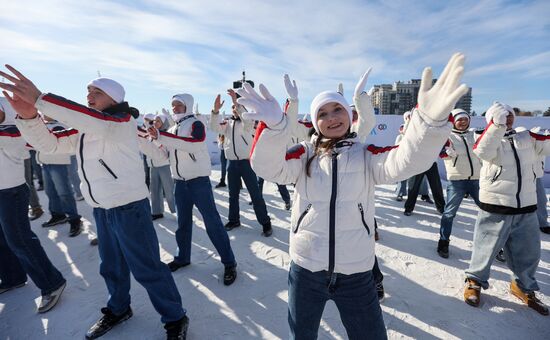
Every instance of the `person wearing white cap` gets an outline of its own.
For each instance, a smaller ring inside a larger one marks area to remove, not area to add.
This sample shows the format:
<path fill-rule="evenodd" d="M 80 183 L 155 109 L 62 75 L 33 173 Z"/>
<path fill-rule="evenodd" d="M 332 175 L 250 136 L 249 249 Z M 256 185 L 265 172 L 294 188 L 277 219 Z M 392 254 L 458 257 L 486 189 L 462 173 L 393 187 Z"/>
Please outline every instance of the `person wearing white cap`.
<path fill-rule="evenodd" d="M 480 172 L 479 211 L 475 225 L 471 258 L 469 267 L 466 271 L 466 285 L 464 289 L 464 299 L 467 304 L 478 308 L 480 302 L 481 288 L 487 289 L 492 261 L 499 250 L 503 247 L 507 265 L 513 274 L 510 286 L 510 292 L 539 313 L 545 315 L 549 314 L 548 308 L 536 297 L 535 292 L 540 289 L 535 276 L 539 264 L 541 243 L 540 238 L 539 225 L 536 214 L 537 200 L 535 184 L 536 176 L 533 170 L 540 157 L 550 155 L 550 136 L 536 133 L 526 130 L 521 131 L 513 129 L 514 119 L 514 111 L 510 106 L 496 102 L 487 111 L 486 116 L 487 126 L 474 145 L 474 153 L 483 161 Z"/>
<path fill-rule="evenodd" d="M 349 339 L 387 339 L 383 318 L 376 292 L 372 271 L 374 263 L 374 187 L 378 184 L 393 183 L 425 170 L 435 160 L 451 129 L 447 115 L 467 89 L 465 85 L 459 86 L 464 60 L 463 54 L 456 54 L 451 59 L 437 83 L 432 87 L 431 70 L 427 68 L 423 74 L 419 95 L 419 106 L 411 120 L 411 132 L 405 135 L 399 146 L 378 147 L 361 143 L 351 131 L 352 114 L 349 105 L 340 93 L 328 91 L 322 92 L 313 99 L 310 112 L 316 132 L 313 142 L 303 142 L 288 150 L 282 142 L 290 133 L 288 118 L 284 115 L 276 99 L 272 97 L 263 84 L 259 87 L 261 95 L 245 83 L 244 89 L 237 91 L 242 97 L 237 101 L 251 111 L 244 114 L 245 118 L 262 121 L 257 132 L 257 139 L 251 155 L 252 166 L 263 178 L 279 183 L 296 183 L 295 196 L 290 223 L 290 263 L 288 301 L 289 307 L 288 318 L 290 329 L 290 339 L 316 339 L 326 300 L 334 300 Z M 360 115 L 366 107 L 368 96 L 363 91 L 367 80 L 366 73 L 355 88 L 354 103 Z"/>
<path fill-rule="evenodd" d="M 43 93 L 27 78 L 13 67 L 5 65 L 12 74 L 0 71 L 0 75 L 14 84 L 0 83 L 0 87 L 13 93 L 12 97 L 4 93 L 18 114 L 17 125 L 25 138 L 34 147 L 48 153 L 76 153 L 85 201 L 92 206 L 99 240 L 100 272 L 106 283 L 109 294 L 107 307 L 100 309 L 103 315 L 89 330 L 85 336 L 89 339 L 100 337 L 113 327 L 132 316 L 130 305 L 130 272 L 146 290 L 154 307 L 161 316 L 169 339 L 184 339 L 188 323 L 186 312 L 182 307 L 181 298 L 172 276 L 165 264 L 161 262 L 158 240 L 150 215 L 150 208 L 142 163 L 139 152 L 137 126 L 134 116 L 139 114 L 124 101 L 124 89 L 118 82 L 105 78 L 98 78 L 88 84 L 87 107 L 50 93 Z M 48 130 L 38 114 L 38 109 L 44 114 L 74 128 L 66 133 L 55 135 Z"/>
<path fill-rule="evenodd" d="M 440 156 L 444 161 L 448 181 L 447 188 L 447 200 L 440 224 L 440 238 L 438 242 L 437 253 L 444 258 L 449 258 L 449 244 L 453 221 L 462 201 L 467 193 L 479 206 L 479 174 L 481 167 L 481 161 L 473 151 L 476 138 L 474 131 L 469 130 L 470 122 L 470 116 L 464 109 L 454 109 L 451 113 L 453 120 L 453 129 L 444 149 Z"/>
<path fill-rule="evenodd" d="M 26 142 L 15 125 L 15 119 L 16 113 L 6 98 L 0 96 L 0 173 L 0 227 L 0 294 L 16 288 L 23 287 L 26 283 L 28 275 L 40 290 L 42 297 L 38 309 L 38 313 L 45 313 L 56 305 L 66 285 L 66 280 L 57 268 L 53 265 L 42 247 L 39 239 L 31 229 L 27 209 L 29 202 L 29 190 L 24 178 L 24 161 L 28 156 L 29 152 L 26 148 Z"/>
<path fill-rule="evenodd" d="M 191 258 L 193 223 L 193 206 L 197 207 L 204 221 L 208 236 L 219 254 L 224 267 L 223 281 L 225 285 L 231 285 L 237 277 L 236 262 L 227 233 L 217 209 L 209 176 L 211 172 L 211 164 L 210 157 L 206 143 L 206 127 L 195 115 L 192 111 L 194 98 L 189 94 L 177 94 L 172 97 L 172 106 L 176 124 L 165 133 L 154 128 L 149 129 L 150 136 L 167 147 L 170 155 L 170 163 L 175 183 L 175 200 L 177 209 L 178 227 L 176 234 L 178 252 L 173 261 L 167 264 L 172 272 L 191 264 Z"/>

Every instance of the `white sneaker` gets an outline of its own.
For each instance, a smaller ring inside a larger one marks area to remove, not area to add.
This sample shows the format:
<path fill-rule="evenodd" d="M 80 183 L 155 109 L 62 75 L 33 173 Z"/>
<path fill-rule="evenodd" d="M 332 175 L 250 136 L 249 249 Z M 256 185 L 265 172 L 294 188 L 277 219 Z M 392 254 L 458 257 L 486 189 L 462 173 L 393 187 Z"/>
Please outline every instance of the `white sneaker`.
<path fill-rule="evenodd" d="M 66 281 L 63 285 L 51 293 L 47 295 L 42 295 L 40 304 L 38 308 L 38 313 L 44 313 L 52 309 L 57 303 L 63 291 L 66 286 Z"/>

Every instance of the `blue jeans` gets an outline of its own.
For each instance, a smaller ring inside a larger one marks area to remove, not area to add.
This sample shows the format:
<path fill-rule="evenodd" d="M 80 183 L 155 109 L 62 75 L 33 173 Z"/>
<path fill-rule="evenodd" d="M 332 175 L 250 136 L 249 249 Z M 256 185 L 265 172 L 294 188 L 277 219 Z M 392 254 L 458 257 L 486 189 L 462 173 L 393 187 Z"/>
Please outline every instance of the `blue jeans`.
<path fill-rule="evenodd" d="M 227 160 L 225 156 L 225 152 L 222 148 L 220 151 L 220 163 L 221 175 L 220 182 L 225 182 L 227 170 Z"/>
<path fill-rule="evenodd" d="M 518 285 L 524 292 L 529 292 L 539 290 L 535 275 L 540 258 L 540 250 L 541 246 L 538 222 L 535 212 L 526 214 L 510 215 L 497 214 L 479 210 L 474 230 L 473 247 L 469 268 L 466 272 L 466 276 L 477 281 L 486 290 L 489 286 L 488 282 L 491 265 L 498 251 L 503 248 L 507 265 L 511 270 Z"/>
<path fill-rule="evenodd" d="M 80 216 L 77 211 L 75 198 L 69 181 L 69 165 L 45 164 L 44 163 L 43 168 L 44 188 L 49 200 L 48 207 L 51 214 L 62 215 L 67 215 L 70 220 L 79 220 Z"/>
<path fill-rule="evenodd" d="M 285 203 L 290 203 L 290 195 L 286 185 L 284 185 L 276 184 L 278 188 L 279 194 L 280 192 L 281 197 Z M 263 197 L 263 189 L 264 179 L 260 177 L 258 177 L 258 186 L 260 191 L 261 192 Z"/>
<path fill-rule="evenodd" d="M 325 304 L 329 300 L 333 300 L 337 307 L 343 324 L 346 330 L 349 339 L 387 339 L 387 336 L 381 309 L 379 304 L 372 271 L 365 272 L 348 275 L 333 273 L 332 277 L 327 276 L 327 271 L 312 272 L 291 262 L 289 276 L 289 286 L 288 297 L 289 301 L 288 320 L 290 328 L 290 339 L 302 340 L 317 339 L 319 327 Z"/>
<path fill-rule="evenodd" d="M 193 219 L 193 206 L 196 205 L 203 218 L 207 234 L 220 256 L 222 263 L 226 266 L 232 266 L 236 264 L 230 241 L 219 214 L 217 210 L 209 177 L 203 176 L 189 180 L 176 180 L 175 193 L 178 221 L 178 228 L 176 232 L 176 239 L 178 246 L 178 254 L 174 260 L 180 264 L 190 263 Z"/>
<path fill-rule="evenodd" d="M 47 295 L 62 286 L 66 281 L 60 272 L 51 263 L 38 238 L 32 231 L 27 214 L 28 210 L 29 190 L 26 183 L 16 187 L 0 190 L 0 278 L 2 282 L 1 286 L 9 287 L 26 281 L 26 272 L 40 290 L 42 295 Z"/>
<path fill-rule="evenodd" d="M 447 199 L 443 214 L 442 215 L 440 227 L 440 239 L 449 241 L 452 230 L 452 224 L 461 203 L 464 198 L 465 194 L 469 194 L 479 207 L 479 180 L 452 180 L 448 182 L 447 189 Z"/>
<path fill-rule="evenodd" d="M 537 178 L 536 181 L 537 203 L 537 216 L 539 223 L 539 227 L 541 228 L 549 226 L 548 221 L 547 203 L 548 201 L 543 183 L 542 178 Z"/>
<path fill-rule="evenodd" d="M 170 210 L 172 213 L 176 212 L 174 193 L 174 181 L 171 175 L 170 165 L 166 165 L 161 167 L 150 167 L 150 185 L 152 214 L 156 215 L 164 213 L 163 195 L 163 191 Z"/>
<path fill-rule="evenodd" d="M 240 221 L 239 196 L 241 185 L 241 178 L 243 179 L 251 198 L 256 217 L 259 223 L 263 225 L 270 222 L 270 218 L 267 213 L 266 205 L 258 186 L 256 173 L 252 170 L 249 159 L 245 160 L 229 160 L 228 173 L 229 201 L 229 214 L 228 218 L 230 222 L 236 222 Z"/>
<path fill-rule="evenodd" d="M 30 158 L 24 160 L 25 175 L 25 179 L 27 184 L 29 188 L 29 204 L 31 208 L 39 208 L 41 207 L 37 193 L 36 189 L 34 186 L 32 171 L 32 163 Z"/>
<path fill-rule="evenodd" d="M 413 186 L 414 178 L 414 176 L 410 178 L 409 179 L 398 182 L 395 191 L 397 196 L 407 196 L 407 188 Z M 418 194 L 422 196 L 429 195 L 427 181 L 426 177 L 424 177 L 419 190 Z"/>
<path fill-rule="evenodd" d="M 82 197 L 82 194 L 80 188 L 80 183 L 81 183 L 80 179 L 78 175 L 78 167 L 76 157 L 75 155 L 71 156 L 71 163 L 69 167 L 69 178 L 76 197 Z"/>
<path fill-rule="evenodd" d="M 180 320 L 186 312 L 182 307 L 181 298 L 170 271 L 166 265 L 160 260 L 159 245 L 150 214 L 149 200 L 145 198 L 125 205 L 109 209 L 94 208 L 93 212 L 97 228 L 100 262 L 100 272 L 106 283 L 109 294 L 107 306 L 113 313 L 119 315 L 125 312 L 130 307 L 130 271 L 134 277 L 146 290 L 155 309 L 160 314 L 162 323 Z"/>

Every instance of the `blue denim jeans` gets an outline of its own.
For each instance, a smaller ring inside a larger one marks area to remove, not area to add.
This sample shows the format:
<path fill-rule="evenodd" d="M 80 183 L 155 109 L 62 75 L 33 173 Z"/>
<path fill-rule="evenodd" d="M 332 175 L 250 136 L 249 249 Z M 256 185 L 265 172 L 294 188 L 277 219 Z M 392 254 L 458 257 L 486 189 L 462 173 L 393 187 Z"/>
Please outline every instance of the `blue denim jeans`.
<path fill-rule="evenodd" d="M 40 290 L 42 295 L 47 295 L 62 286 L 66 281 L 60 272 L 51 263 L 38 238 L 32 231 L 27 214 L 28 210 L 29 190 L 26 183 L 16 187 L 0 190 L 0 278 L 2 282 L 1 286 L 9 287 L 26 281 L 26 272 Z"/>
<path fill-rule="evenodd" d="M 541 228 L 549 226 L 548 221 L 547 203 L 548 201 L 543 183 L 542 178 L 537 178 L 536 181 L 537 203 L 537 216 L 539 223 L 539 227 Z"/>
<path fill-rule="evenodd" d="M 75 155 L 71 156 L 71 163 L 69 167 L 69 179 L 76 197 L 82 197 L 82 194 L 80 188 L 80 183 L 81 183 L 80 179 L 78 175 L 78 167 L 76 157 Z"/>
<path fill-rule="evenodd" d="M 44 188 L 49 200 L 48 206 L 50 213 L 60 215 L 67 215 L 70 220 L 77 220 L 81 218 L 77 211 L 75 198 L 69 180 L 69 165 L 45 164 L 44 163 L 43 168 Z"/>
<path fill-rule="evenodd" d="M 412 187 L 414 179 L 414 176 L 410 178 L 409 179 L 398 182 L 396 187 L 395 192 L 397 196 L 407 196 L 407 189 L 408 187 Z M 424 177 L 419 190 L 418 194 L 422 196 L 427 195 L 429 194 L 428 190 L 428 186 L 426 177 Z"/>
<path fill-rule="evenodd" d="M 25 179 L 27 184 L 29 188 L 29 204 L 31 208 L 37 208 L 41 207 L 37 193 L 36 189 L 34 186 L 32 170 L 32 163 L 30 158 L 24 160 L 25 175 Z"/>
<path fill-rule="evenodd" d="M 503 248 L 507 265 L 511 270 L 518 285 L 524 292 L 529 292 L 539 290 L 535 275 L 540 258 L 541 247 L 539 226 L 535 212 L 531 213 L 514 215 L 503 215 L 479 210 L 474 230 L 473 247 L 469 268 L 466 272 L 466 276 L 477 281 L 486 290 L 489 286 L 488 282 L 491 265 L 498 251 Z"/>
<path fill-rule="evenodd" d="M 270 222 L 270 218 L 267 213 L 266 205 L 258 186 L 257 177 L 250 164 L 250 160 L 229 160 L 228 173 L 229 201 L 229 214 L 228 218 L 230 222 L 236 222 L 240 221 L 239 196 L 241 185 L 241 178 L 242 178 L 250 195 L 255 213 L 258 222 L 263 225 Z"/>
<path fill-rule="evenodd" d="M 286 185 L 284 185 L 276 184 L 278 188 L 279 194 L 280 192 L 281 197 L 285 203 L 290 203 L 290 195 Z M 260 177 L 258 177 L 258 186 L 260 191 L 261 192 L 263 197 L 263 191 L 264 179 Z"/>
<path fill-rule="evenodd" d="M 189 180 L 176 180 L 175 193 L 178 221 L 178 228 L 176 232 L 176 239 L 178 246 L 178 254 L 174 260 L 179 263 L 191 263 L 191 248 L 193 217 L 193 206 L 196 205 L 203 218 L 207 234 L 220 256 L 222 263 L 226 266 L 231 266 L 236 263 L 227 232 L 224 228 L 223 223 L 217 210 L 209 177 L 204 176 Z"/>
<path fill-rule="evenodd" d="M 464 198 L 465 194 L 469 194 L 478 206 L 479 204 L 479 180 L 452 180 L 448 182 L 447 189 L 447 199 L 444 211 L 442 215 L 440 227 L 440 239 L 449 241 L 452 230 L 452 224 L 461 203 Z"/>
<path fill-rule="evenodd" d="M 97 228 L 100 262 L 100 272 L 106 283 L 109 294 L 107 306 L 114 314 L 122 314 L 127 310 L 130 304 L 130 271 L 138 282 L 145 288 L 155 309 L 160 314 L 162 323 L 180 320 L 186 312 L 182 307 L 181 297 L 168 267 L 160 260 L 159 245 L 151 218 L 149 200 L 145 198 L 125 205 L 109 209 L 94 208 L 93 212 Z"/>
<path fill-rule="evenodd" d="M 161 167 L 150 167 L 150 181 L 151 203 L 152 214 L 156 215 L 164 213 L 164 201 L 163 197 L 166 198 L 170 211 L 170 212 L 175 213 L 176 211 L 174 193 L 174 181 L 171 174 L 170 165 L 166 165 Z"/>
<path fill-rule="evenodd" d="M 337 307 L 343 324 L 346 330 L 349 339 L 387 339 L 387 336 L 381 309 L 379 304 L 372 271 L 347 275 L 335 273 L 330 278 L 327 271 L 312 272 L 291 262 L 289 276 L 289 286 L 288 297 L 289 301 L 288 320 L 290 328 L 290 339 L 302 340 L 317 339 L 321 319 L 325 305 L 328 300 L 333 300 Z"/>

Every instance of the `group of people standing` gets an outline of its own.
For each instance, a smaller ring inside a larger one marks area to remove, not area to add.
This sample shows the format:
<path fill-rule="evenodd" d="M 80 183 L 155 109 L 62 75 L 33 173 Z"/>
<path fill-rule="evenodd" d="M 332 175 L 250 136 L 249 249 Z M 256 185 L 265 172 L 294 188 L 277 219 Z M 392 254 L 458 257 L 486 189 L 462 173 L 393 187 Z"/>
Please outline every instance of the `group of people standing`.
<path fill-rule="evenodd" d="M 228 90 L 232 103 L 231 119 L 221 119 L 222 98 L 216 96 L 208 123 L 193 113 L 194 99 L 190 94 L 176 94 L 171 98 L 172 114 L 148 115 L 141 127 L 136 122 L 139 113 L 126 102 L 124 87 L 110 78 L 96 78 L 87 85 L 87 106 L 41 91 L 14 67 L 6 66 L 10 73 L 0 72 L 11 83 L 0 83 L 5 95 L 1 109 L 10 119 L 0 123 L 2 171 L 11 175 L 0 179 L 0 251 L 4 264 L 0 273 L 0 293 L 24 285 L 27 273 L 43 293 L 39 313 L 54 308 L 67 282 L 47 257 L 30 225 L 27 213 L 29 195 L 22 168 L 30 146 L 46 155 L 76 155 L 83 199 L 92 206 L 99 243 L 100 271 L 109 292 L 107 306 L 101 309 L 102 315 L 86 334 L 87 339 L 98 338 L 132 315 L 129 291 L 131 273 L 146 290 L 165 327 L 168 339 L 185 339 L 189 322 L 171 272 L 190 265 L 194 205 L 199 209 L 208 235 L 224 264 L 223 284 L 231 285 L 237 277 L 237 264 L 227 232 L 240 226 L 239 194 L 244 180 L 263 236 L 268 237 L 274 232 L 257 179 L 272 181 L 280 186 L 295 185 L 290 223 L 288 320 L 291 339 L 316 339 L 326 301 L 335 301 L 349 339 L 387 339 L 377 288 L 382 281 L 375 255 L 376 222 L 374 200 L 375 185 L 400 182 L 414 176 L 405 215 L 411 214 L 424 174 L 432 173 L 437 157 L 444 157 L 449 181 L 446 204 L 434 195 L 439 212 L 443 213 L 438 253 L 447 258 L 453 218 L 465 194 L 469 194 L 480 207 L 474 235 L 474 247 L 463 299 L 472 306 L 479 306 L 481 288 L 487 288 L 491 261 L 502 247 L 514 276 L 510 292 L 543 315 L 549 311 L 534 294 L 538 287 L 534 274 L 540 258 L 540 238 L 536 216 L 535 179 L 529 174 L 541 157 L 550 154 L 550 136 L 543 132 L 513 130 L 513 113 L 507 105 L 497 103 L 487 111 L 487 129 L 477 139 L 469 132 L 469 115 L 453 108 L 468 89 L 459 83 L 464 70 L 464 55 L 455 53 L 434 85 L 430 68 L 424 70 L 416 109 L 411 112 L 398 145 L 383 148 L 364 143 L 375 121 L 370 95 L 364 91 L 370 69 L 358 80 L 351 106 L 341 90 L 320 92 L 310 104 L 311 122 L 298 121 L 298 88 L 286 74 L 284 79 L 288 97 L 284 111 L 262 83 L 258 92 L 245 82 L 239 90 Z M 211 164 L 206 142 L 206 126 L 224 138 L 221 146 L 228 161 L 229 221 L 224 225 L 216 206 L 210 180 Z M 161 261 L 153 219 L 163 218 L 163 193 L 172 212 L 177 212 L 177 253 L 168 265 Z M 44 115 L 71 128 L 57 130 L 44 123 Z M 142 155 L 150 169 L 148 191 Z M 73 210 L 62 210 L 66 219 L 77 219 Z M 438 183 L 431 179 L 432 191 Z M 290 199 L 283 199 L 290 210 Z"/>

